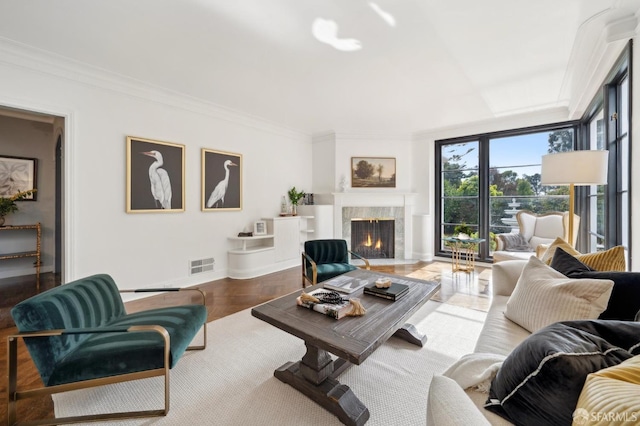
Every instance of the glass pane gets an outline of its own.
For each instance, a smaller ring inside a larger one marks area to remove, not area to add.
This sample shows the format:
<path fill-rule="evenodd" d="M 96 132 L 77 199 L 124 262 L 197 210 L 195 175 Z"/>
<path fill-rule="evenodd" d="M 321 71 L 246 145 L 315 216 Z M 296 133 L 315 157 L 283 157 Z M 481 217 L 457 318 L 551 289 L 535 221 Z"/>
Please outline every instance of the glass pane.
<path fill-rule="evenodd" d="M 478 144 L 477 141 L 445 145 L 442 146 L 442 171 L 453 170 L 477 170 L 479 161 L 478 156 Z"/>
<path fill-rule="evenodd" d="M 442 212 L 444 235 L 453 235 L 455 226 L 462 224 L 469 225 L 473 230 L 473 232 L 477 232 L 477 228 L 479 215 L 479 208 L 478 203 L 479 201 L 477 197 L 457 197 L 455 198 L 444 198 Z"/>
<path fill-rule="evenodd" d="M 455 227 L 464 224 L 472 228 L 472 234 L 477 235 L 479 215 L 479 178 L 478 174 L 479 154 L 479 141 L 471 141 L 462 143 L 443 145 L 441 151 L 442 172 L 441 177 L 442 186 L 441 191 L 442 196 L 441 205 L 441 235 L 448 236 L 456 234 Z M 448 250 L 441 240 L 440 245 L 441 250 Z"/>
<path fill-rule="evenodd" d="M 591 150 L 598 149 L 604 149 L 604 125 L 603 110 L 601 109 L 594 117 L 589 124 L 589 133 L 590 137 L 589 146 Z"/>
<path fill-rule="evenodd" d="M 625 135 L 628 133 L 629 127 L 628 117 L 629 113 L 629 90 L 628 77 L 625 77 L 623 81 L 620 84 L 619 88 L 620 110 L 618 114 L 619 120 L 619 130 L 621 135 Z"/>

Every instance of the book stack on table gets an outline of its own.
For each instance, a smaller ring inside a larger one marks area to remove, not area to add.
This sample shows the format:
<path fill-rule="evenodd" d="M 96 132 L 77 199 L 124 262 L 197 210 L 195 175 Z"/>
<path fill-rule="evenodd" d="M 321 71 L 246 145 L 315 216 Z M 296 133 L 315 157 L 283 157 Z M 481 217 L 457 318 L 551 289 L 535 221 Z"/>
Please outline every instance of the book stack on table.
<path fill-rule="evenodd" d="M 383 288 L 376 287 L 376 285 L 368 286 L 364 287 L 363 293 L 395 301 L 407 293 L 409 289 L 409 285 L 398 283 L 392 283 L 389 287 Z"/>

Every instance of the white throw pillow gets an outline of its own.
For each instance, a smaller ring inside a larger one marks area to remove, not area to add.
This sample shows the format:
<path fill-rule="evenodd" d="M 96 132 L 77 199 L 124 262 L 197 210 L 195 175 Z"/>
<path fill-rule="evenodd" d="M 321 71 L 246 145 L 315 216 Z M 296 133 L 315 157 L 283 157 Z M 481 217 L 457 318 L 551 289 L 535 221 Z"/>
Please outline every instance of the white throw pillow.
<path fill-rule="evenodd" d="M 613 286 L 613 281 L 600 279 L 572 279 L 551 268 L 535 257 L 531 257 L 523 269 L 514 290 L 507 303 L 505 316 L 532 333 L 555 322 L 561 321 L 595 319 L 606 309 Z"/>

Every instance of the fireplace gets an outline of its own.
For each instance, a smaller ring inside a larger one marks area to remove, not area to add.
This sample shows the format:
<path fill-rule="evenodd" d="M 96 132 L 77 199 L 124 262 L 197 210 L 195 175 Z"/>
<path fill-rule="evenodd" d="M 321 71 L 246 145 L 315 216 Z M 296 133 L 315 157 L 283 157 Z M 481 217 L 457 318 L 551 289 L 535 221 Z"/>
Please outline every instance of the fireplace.
<path fill-rule="evenodd" d="M 356 253 L 368 259 L 393 259 L 395 256 L 395 219 L 366 218 L 355 218 L 351 220 L 351 250 Z"/>

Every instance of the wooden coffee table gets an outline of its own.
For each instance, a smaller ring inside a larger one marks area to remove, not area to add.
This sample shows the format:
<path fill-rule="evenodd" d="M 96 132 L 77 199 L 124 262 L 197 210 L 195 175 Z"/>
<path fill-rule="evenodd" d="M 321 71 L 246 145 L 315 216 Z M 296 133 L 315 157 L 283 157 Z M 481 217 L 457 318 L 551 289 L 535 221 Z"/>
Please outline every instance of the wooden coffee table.
<path fill-rule="evenodd" d="M 338 417 L 341 422 L 348 425 L 363 425 L 369 418 L 369 411 L 348 387 L 336 379 L 341 373 L 354 364 L 360 364 L 390 337 L 394 335 L 422 347 L 427 337 L 420 334 L 414 326 L 404 323 L 440 289 L 440 283 L 363 270 L 355 270 L 347 274 L 360 278 L 370 278 L 372 284 L 378 277 L 389 277 L 394 282 L 407 283 L 410 287 L 409 292 L 395 302 L 364 293 L 362 288 L 344 297 L 358 297 L 368 312 L 362 317 L 347 317 L 337 320 L 317 312 L 296 305 L 296 299 L 301 292 L 296 292 L 252 308 L 252 315 L 305 341 L 307 352 L 300 361 L 286 363 L 274 372 L 275 377 L 292 386 Z M 305 290 L 309 291 L 323 287 L 321 283 Z M 334 360 L 329 353 L 339 357 Z"/>

